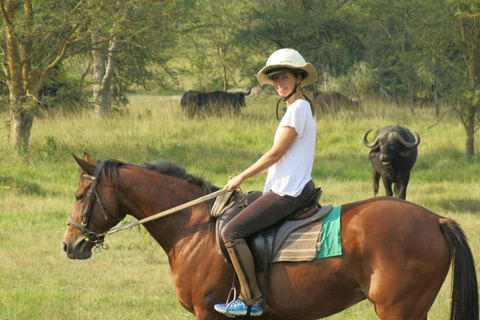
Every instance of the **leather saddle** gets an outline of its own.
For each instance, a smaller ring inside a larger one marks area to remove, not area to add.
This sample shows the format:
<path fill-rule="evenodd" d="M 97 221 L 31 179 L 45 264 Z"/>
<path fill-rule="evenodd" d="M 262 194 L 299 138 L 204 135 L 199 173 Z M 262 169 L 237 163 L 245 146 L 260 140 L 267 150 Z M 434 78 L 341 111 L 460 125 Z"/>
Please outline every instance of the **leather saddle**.
<path fill-rule="evenodd" d="M 316 188 L 305 202 L 285 219 L 280 221 L 266 229 L 252 235 L 245 239 L 252 253 L 255 263 L 255 267 L 257 272 L 264 270 L 272 258 L 273 242 L 275 236 L 279 228 L 285 221 L 292 220 L 300 220 L 308 218 L 317 212 L 320 207 L 319 201 L 322 192 L 321 188 Z M 236 191 L 233 193 L 228 193 L 216 201 L 212 208 L 212 216 L 218 216 L 216 228 L 217 242 L 220 246 L 221 252 L 229 263 L 231 263 L 221 235 L 221 229 L 234 217 L 238 214 L 250 204 L 262 195 L 262 191 L 255 191 L 244 194 Z"/>

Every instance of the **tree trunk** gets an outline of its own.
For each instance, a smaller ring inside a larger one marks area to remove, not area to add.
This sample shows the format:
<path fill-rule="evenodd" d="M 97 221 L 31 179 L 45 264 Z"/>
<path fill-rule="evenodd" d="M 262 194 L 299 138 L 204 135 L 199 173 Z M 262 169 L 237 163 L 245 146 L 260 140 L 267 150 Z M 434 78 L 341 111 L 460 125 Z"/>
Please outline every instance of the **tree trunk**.
<path fill-rule="evenodd" d="M 108 118 L 111 104 L 111 85 L 118 56 L 117 48 L 118 46 L 118 42 L 115 37 L 110 41 L 108 50 L 98 50 L 106 48 L 106 44 L 97 44 L 93 51 L 93 79 L 94 83 L 93 88 L 94 93 L 93 93 L 95 113 L 98 118 Z M 94 43 L 98 43 L 98 37 L 94 35 Z"/>
<path fill-rule="evenodd" d="M 19 111 L 13 113 L 12 116 L 10 126 L 11 124 L 11 144 L 16 150 L 20 151 L 24 150 L 24 151 L 28 150 L 30 134 L 33 123 L 34 116 L 29 112 L 19 108 Z"/>
<path fill-rule="evenodd" d="M 106 53 L 106 44 L 100 43 L 99 36 L 95 34 L 92 35 L 94 46 L 92 51 L 93 63 L 93 95 L 94 107 L 95 113 L 98 118 L 107 118 L 109 114 L 109 106 L 107 103 L 109 102 L 104 88 L 103 87 L 103 80 L 105 75 Z"/>
<path fill-rule="evenodd" d="M 469 109 L 470 113 L 467 120 L 466 125 L 467 140 L 466 141 L 466 155 L 469 156 L 473 156 L 475 153 L 474 142 L 475 126 L 476 110 L 474 109 Z"/>
<path fill-rule="evenodd" d="M 480 109 L 478 100 L 477 102 L 480 74 L 480 4 L 474 2 L 471 5 L 459 3 L 457 7 L 458 11 L 462 37 L 466 50 L 466 54 L 464 60 L 466 68 L 465 78 L 468 90 L 472 96 L 466 109 L 466 118 L 464 121 L 467 135 L 466 148 L 466 155 L 471 156 L 475 154 L 474 145 L 474 135 L 477 128 L 475 124 L 477 115 Z"/>
<path fill-rule="evenodd" d="M 104 90 L 99 89 L 97 92 L 94 92 L 94 106 L 95 114 L 97 118 L 108 118 L 109 114 L 110 104 L 109 93 Z"/>
<path fill-rule="evenodd" d="M 223 90 L 226 91 L 227 91 L 228 87 L 228 83 L 227 70 L 226 65 L 223 65 L 222 71 L 223 77 Z"/>

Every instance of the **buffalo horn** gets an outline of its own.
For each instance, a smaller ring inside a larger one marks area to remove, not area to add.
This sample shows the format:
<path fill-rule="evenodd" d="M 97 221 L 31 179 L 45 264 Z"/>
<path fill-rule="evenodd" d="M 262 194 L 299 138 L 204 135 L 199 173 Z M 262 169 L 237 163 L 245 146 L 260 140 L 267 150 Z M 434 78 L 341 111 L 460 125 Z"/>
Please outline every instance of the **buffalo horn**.
<path fill-rule="evenodd" d="M 377 145 L 378 141 L 381 137 L 380 136 L 376 138 L 372 143 L 368 142 L 367 138 L 368 134 L 374 129 L 370 129 L 364 134 L 363 138 L 363 142 L 366 147 L 371 148 L 375 147 Z"/>
<path fill-rule="evenodd" d="M 417 147 L 420 142 L 420 138 L 419 134 L 415 131 L 414 131 L 416 138 L 414 142 L 408 142 L 404 140 L 401 136 L 397 134 L 396 137 L 397 140 L 401 143 L 407 148 L 412 148 Z"/>

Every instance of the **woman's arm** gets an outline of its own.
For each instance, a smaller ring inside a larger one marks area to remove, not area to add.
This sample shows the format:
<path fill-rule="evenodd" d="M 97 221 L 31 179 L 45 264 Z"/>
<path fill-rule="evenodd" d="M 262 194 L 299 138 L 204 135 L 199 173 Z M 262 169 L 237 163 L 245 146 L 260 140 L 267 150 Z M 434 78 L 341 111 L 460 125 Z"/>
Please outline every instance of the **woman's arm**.
<path fill-rule="evenodd" d="M 229 191 L 233 191 L 239 188 L 240 184 L 248 178 L 267 172 L 269 167 L 270 167 L 282 158 L 293 143 L 298 134 L 293 127 L 285 126 L 280 129 L 278 137 L 272 148 L 268 151 L 252 165 L 241 173 L 228 181 L 225 187 Z"/>

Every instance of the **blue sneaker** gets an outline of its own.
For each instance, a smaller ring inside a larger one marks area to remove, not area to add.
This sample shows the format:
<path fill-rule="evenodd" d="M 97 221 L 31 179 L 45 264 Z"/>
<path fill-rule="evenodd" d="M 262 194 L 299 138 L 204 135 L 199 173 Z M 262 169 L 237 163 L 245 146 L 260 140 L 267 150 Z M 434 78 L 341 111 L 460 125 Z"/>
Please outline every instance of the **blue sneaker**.
<path fill-rule="evenodd" d="M 223 304 L 216 304 L 214 307 L 215 310 L 228 316 L 244 316 L 247 314 L 247 310 L 248 306 L 242 300 L 238 299 L 232 302 Z M 251 306 L 251 311 L 250 316 L 260 316 L 263 314 L 262 303 L 260 300 Z"/>

